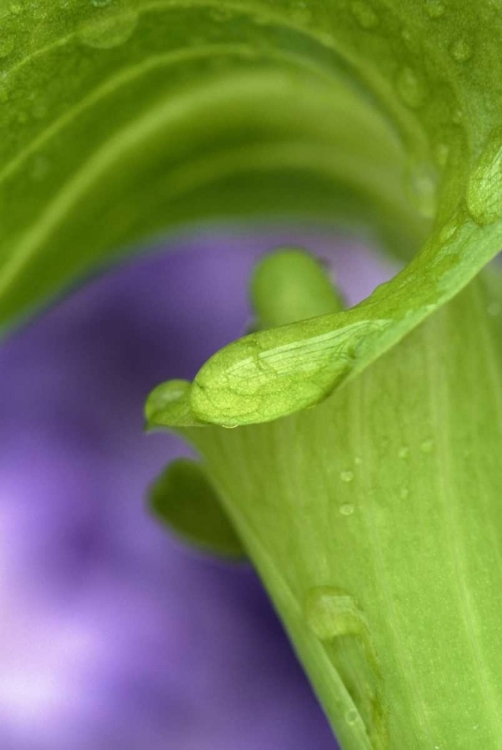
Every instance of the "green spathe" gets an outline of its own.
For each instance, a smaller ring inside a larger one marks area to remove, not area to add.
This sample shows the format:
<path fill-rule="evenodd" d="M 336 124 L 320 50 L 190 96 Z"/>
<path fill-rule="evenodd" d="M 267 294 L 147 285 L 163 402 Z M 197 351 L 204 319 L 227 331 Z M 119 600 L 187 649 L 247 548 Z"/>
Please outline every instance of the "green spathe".
<path fill-rule="evenodd" d="M 478 280 L 362 374 L 317 407 L 268 424 L 243 427 L 230 431 L 215 427 L 182 431 L 202 454 L 224 504 L 275 602 L 344 750 L 406 750 L 498 748 L 502 734 L 502 637 L 500 628 L 502 537 L 502 474 L 499 467 L 502 448 L 502 374 L 498 330 L 491 325 L 499 316 Z"/>

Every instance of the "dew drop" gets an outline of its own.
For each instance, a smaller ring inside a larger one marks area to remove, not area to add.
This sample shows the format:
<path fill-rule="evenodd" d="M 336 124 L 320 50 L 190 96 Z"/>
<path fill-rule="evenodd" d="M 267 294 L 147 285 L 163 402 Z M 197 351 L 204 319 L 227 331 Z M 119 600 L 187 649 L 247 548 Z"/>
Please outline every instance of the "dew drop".
<path fill-rule="evenodd" d="M 307 595 L 304 608 L 305 616 L 309 627 L 316 637 L 323 641 L 328 641 L 341 636 L 364 633 L 367 624 L 362 613 L 355 603 L 353 597 L 338 588 L 330 586 L 322 586 L 311 589 Z"/>
<path fill-rule="evenodd" d="M 368 30 L 376 27 L 379 23 L 379 19 L 374 9 L 368 3 L 361 0 L 356 1 L 358 2 L 353 2 L 351 6 L 351 10 L 354 17 L 361 28 Z"/>
<path fill-rule="evenodd" d="M 355 465 L 360 466 L 362 463 L 362 459 L 358 456 L 357 455 L 354 459 L 354 461 Z"/>
<path fill-rule="evenodd" d="M 421 452 L 425 454 L 431 453 L 433 449 L 433 441 L 431 440 L 426 440 L 421 443 L 420 448 Z"/>
<path fill-rule="evenodd" d="M 452 58 L 456 61 L 460 63 L 468 61 L 472 56 L 472 49 L 469 43 L 464 39 L 459 39 L 451 46 L 450 51 Z"/>
<path fill-rule="evenodd" d="M 489 225 L 502 217 L 502 136 L 498 135 L 495 139 L 491 139 L 474 168 L 469 181 L 467 193 L 467 204 L 469 212 L 479 225 Z"/>
<path fill-rule="evenodd" d="M 408 171 L 406 179 L 406 192 L 410 201 L 420 214 L 426 218 L 431 218 L 435 215 L 437 204 L 437 174 L 430 164 L 426 162 L 419 162 L 411 165 Z"/>
<path fill-rule="evenodd" d="M 353 709 L 349 709 L 345 714 L 345 721 L 350 725 L 354 725 L 361 718 L 358 712 L 355 708 Z"/>
<path fill-rule="evenodd" d="M 349 483 L 353 481 L 354 477 L 354 475 L 352 471 L 348 470 L 340 472 L 340 477 L 343 483 Z"/>
<path fill-rule="evenodd" d="M 418 109 L 424 105 L 426 97 L 426 92 L 423 84 L 411 68 L 407 67 L 400 72 L 397 81 L 397 90 L 402 102 L 412 109 Z"/>
<path fill-rule="evenodd" d="M 410 451 L 409 447 L 405 446 L 403 446 L 399 449 L 398 453 L 398 457 L 402 460 L 404 460 L 409 457 Z"/>
<path fill-rule="evenodd" d="M 10 55 L 14 48 L 15 44 L 14 38 L 11 36 L 0 36 L 0 60 Z"/>
<path fill-rule="evenodd" d="M 345 503 L 340 506 L 340 514 L 347 517 L 353 515 L 355 508 L 353 504 L 349 503 Z"/>
<path fill-rule="evenodd" d="M 95 18 L 88 22 L 80 29 L 79 36 L 80 40 L 86 45 L 98 49 L 110 49 L 119 46 L 127 41 L 132 35 L 138 23 L 138 12 L 127 8 L 122 4 L 115 3 L 113 7 L 110 5 L 102 8 Z"/>
<path fill-rule="evenodd" d="M 426 0 L 425 7 L 426 12 L 430 19 L 437 19 L 444 15 L 446 9 L 443 1 L 442 0 Z"/>

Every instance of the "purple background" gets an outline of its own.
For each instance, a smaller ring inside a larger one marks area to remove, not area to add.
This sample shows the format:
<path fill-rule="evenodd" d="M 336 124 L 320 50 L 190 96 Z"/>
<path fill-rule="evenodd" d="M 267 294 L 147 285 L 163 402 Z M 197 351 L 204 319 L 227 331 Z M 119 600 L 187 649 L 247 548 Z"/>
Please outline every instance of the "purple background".
<path fill-rule="evenodd" d="M 230 566 L 181 547 L 145 513 L 145 488 L 169 459 L 188 450 L 170 435 L 143 435 L 142 406 L 149 389 L 171 377 L 191 378 L 205 359 L 221 346 L 242 334 L 250 316 L 245 292 L 250 271 L 258 255 L 284 242 L 306 240 L 301 231 L 250 235 L 228 232 L 171 241 L 168 252 L 137 260 L 89 284 L 4 343 L 0 351 L 0 442 L 0 749 L 5 750 L 229 750 L 334 750 L 336 744 L 255 574 L 246 566 Z M 325 233 L 310 234 L 306 245 L 329 260 L 351 303 L 361 298 L 390 273 L 350 240 L 337 240 Z"/>

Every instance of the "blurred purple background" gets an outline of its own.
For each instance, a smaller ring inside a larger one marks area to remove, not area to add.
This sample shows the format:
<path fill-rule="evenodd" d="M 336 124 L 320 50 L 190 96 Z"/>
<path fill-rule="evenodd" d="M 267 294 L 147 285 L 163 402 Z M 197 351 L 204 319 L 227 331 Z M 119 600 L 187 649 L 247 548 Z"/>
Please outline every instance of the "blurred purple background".
<path fill-rule="evenodd" d="M 0 392 L 0 750 L 306 750 L 334 750 L 336 744 L 255 574 L 246 566 L 230 566 L 183 548 L 146 514 L 145 488 L 169 459 L 188 451 L 173 436 L 143 434 L 142 406 L 149 389 L 171 377 L 191 378 L 206 358 L 221 346 L 241 335 L 250 318 L 247 300 L 247 280 L 258 255 L 281 244 L 303 244 L 328 260 L 351 303 L 367 295 L 390 271 L 355 243 L 320 232 L 269 231 L 265 233 L 225 232 L 169 242 L 170 251 L 134 261 L 86 286 L 3 344 L 0 353 L 2 388 Z"/>

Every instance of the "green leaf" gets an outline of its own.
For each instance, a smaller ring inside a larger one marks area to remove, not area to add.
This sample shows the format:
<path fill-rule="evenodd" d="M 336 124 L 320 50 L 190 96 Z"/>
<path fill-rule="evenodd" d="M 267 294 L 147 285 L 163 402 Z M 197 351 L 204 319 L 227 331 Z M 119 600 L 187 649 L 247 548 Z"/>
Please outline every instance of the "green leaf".
<path fill-rule="evenodd" d="M 502 732 L 502 651 L 500 644 L 502 518 L 500 457 L 502 449 L 502 341 L 500 331 L 502 288 L 494 276 L 490 296 L 479 279 L 360 375 L 315 408 L 266 424 L 247 426 L 230 431 L 218 427 L 182 430 L 202 455 L 241 538 L 273 598 L 344 750 L 498 749 Z"/>
<path fill-rule="evenodd" d="M 202 466 L 194 461 L 183 459 L 178 459 L 170 464 L 151 487 L 149 495 L 151 508 L 154 514 L 176 534 L 186 541 L 199 547 L 207 552 L 233 558 L 244 558 L 246 554 L 233 526 L 224 512 L 214 488 L 210 483 Z"/>

